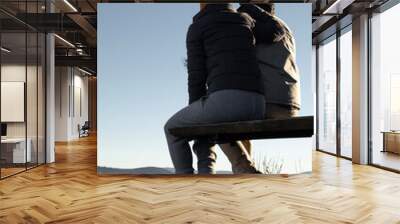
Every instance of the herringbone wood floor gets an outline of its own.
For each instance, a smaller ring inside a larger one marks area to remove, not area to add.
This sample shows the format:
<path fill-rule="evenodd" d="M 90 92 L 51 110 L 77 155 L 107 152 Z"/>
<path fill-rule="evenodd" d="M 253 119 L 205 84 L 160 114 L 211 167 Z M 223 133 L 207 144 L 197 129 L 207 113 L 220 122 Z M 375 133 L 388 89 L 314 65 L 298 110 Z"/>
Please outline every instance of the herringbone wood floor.
<path fill-rule="evenodd" d="M 57 145 L 56 163 L 40 167 L 7 179 L 0 181 L 0 223 L 179 223 L 374 223 L 400 223 L 400 175 L 371 167 L 354 165 L 347 161 L 317 152 L 314 153 L 314 173 L 287 177 L 275 176 L 254 176 L 250 175 L 226 177 L 166 177 L 96 176 L 96 139 L 92 137 L 79 141 Z"/>

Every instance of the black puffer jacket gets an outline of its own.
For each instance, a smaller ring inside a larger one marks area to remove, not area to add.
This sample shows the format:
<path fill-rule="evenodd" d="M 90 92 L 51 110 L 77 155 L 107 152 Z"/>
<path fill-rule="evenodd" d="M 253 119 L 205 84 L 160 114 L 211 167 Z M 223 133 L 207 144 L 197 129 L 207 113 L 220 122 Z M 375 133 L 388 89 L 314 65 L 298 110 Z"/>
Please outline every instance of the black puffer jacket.
<path fill-rule="evenodd" d="M 193 18 L 193 22 L 189 28 L 187 35 L 188 75 L 189 103 L 193 102 L 205 95 L 223 89 L 237 89 L 257 92 L 263 94 L 263 86 L 261 80 L 261 75 L 256 58 L 255 47 L 255 40 L 252 31 L 254 24 L 253 19 L 246 14 L 239 14 L 228 4 L 209 4 Z"/>

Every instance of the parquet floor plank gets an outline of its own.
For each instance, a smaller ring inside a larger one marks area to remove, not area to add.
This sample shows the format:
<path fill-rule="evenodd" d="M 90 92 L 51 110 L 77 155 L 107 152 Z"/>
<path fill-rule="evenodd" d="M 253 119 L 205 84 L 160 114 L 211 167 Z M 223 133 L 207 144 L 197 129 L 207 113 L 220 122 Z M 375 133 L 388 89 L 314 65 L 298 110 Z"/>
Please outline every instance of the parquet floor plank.
<path fill-rule="evenodd" d="M 368 166 L 355 165 L 348 161 L 317 152 L 313 154 L 313 172 L 308 174 L 285 176 L 271 176 L 249 175 L 214 177 L 195 176 L 191 177 L 139 176 L 98 176 L 96 172 L 96 138 L 92 136 L 78 141 L 56 144 L 56 163 L 42 166 L 0 181 L 0 223 L 127 223 L 280 223 L 400 223 L 400 175 Z"/>

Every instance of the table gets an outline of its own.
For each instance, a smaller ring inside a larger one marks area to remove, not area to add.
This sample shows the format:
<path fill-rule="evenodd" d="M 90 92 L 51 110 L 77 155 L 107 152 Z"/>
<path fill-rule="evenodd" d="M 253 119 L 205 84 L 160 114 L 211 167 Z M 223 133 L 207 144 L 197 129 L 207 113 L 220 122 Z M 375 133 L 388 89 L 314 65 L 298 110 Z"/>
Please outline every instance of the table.
<path fill-rule="evenodd" d="M 381 152 L 390 152 L 398 154 L 400 154 L 400 131 L 384 131 L 383 134 L 383 151 Z"/>
<path fill-rule="evenodd" d="M 1 154 L 2 158 L 6 160 L 6 163 L 13 163 L 17 164 L 22 163 L 31 162 L 31 148 L 32 142 L 30 138 L 24 139 L 26 138 L 8 138 L 4 139 L 1 139 L 2 150 Z M 27 142 L 26 152 L 25 150 L 25 139 Z"/>

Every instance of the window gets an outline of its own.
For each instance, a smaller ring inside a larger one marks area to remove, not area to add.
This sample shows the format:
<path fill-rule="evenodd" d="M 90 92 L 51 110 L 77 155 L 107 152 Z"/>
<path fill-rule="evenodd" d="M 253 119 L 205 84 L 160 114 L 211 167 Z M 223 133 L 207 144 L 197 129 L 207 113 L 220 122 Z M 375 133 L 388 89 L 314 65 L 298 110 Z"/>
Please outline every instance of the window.
<path fill-rule="evenodd" d="M 352 37 L 351 26 L 349 26 L 341 31 L 340 42 L 340 89 L 340 142 L 340 154 L 345 157 L 352 158 Z"/>
<path fill-rule="evenodd" d="M 318 50 L 318 121 L 318 149 L 327 152 L 336 154 L 336 135 L 337 130 L 336 125 L 336 84 L 337 80 L 336 63 L 336 37 L 335 35 L 319 45 Z"/>
<path fill-rule="evenodd" d="M 397 27 L 400 20 L 400 5 L 397 5 L 384 12 L 373 16 L 371 20 L 372 37 L 371 56 L 372 63 L 371 80 L 370 118 L 371 122 L 370 128 L 372 147 L 371 160 L 373 164 L 396 170 L 400 170 L 400 106 L 399 100 L 400 92 L 400 65 L 398 59 L 398 52 L 400 52 L 400 44 L 398 41 L 400 37 Z"/>
<path fill-rule="evenodd" d="M 37 30 L 12 17 L 7 14 L 0 12 L 0 45 L 1 49 L 0 66 L 0 86 L 1 94 L 0 103 L 1 121 L 0 119 L 2 136 L 0 147 L 0 178 L 4 178 L 11 175 L 18 173 L 45 163 L 45 60 L 46 56 L 45 49 L 45 35 Z M 35 1 L 33 2 L 18 2 L 18 7 L 13 7 L 17 13 L 43 13 L 44 1 Z M 15 6 L 15 2 L 1 2 L 0 6 Z"/>

